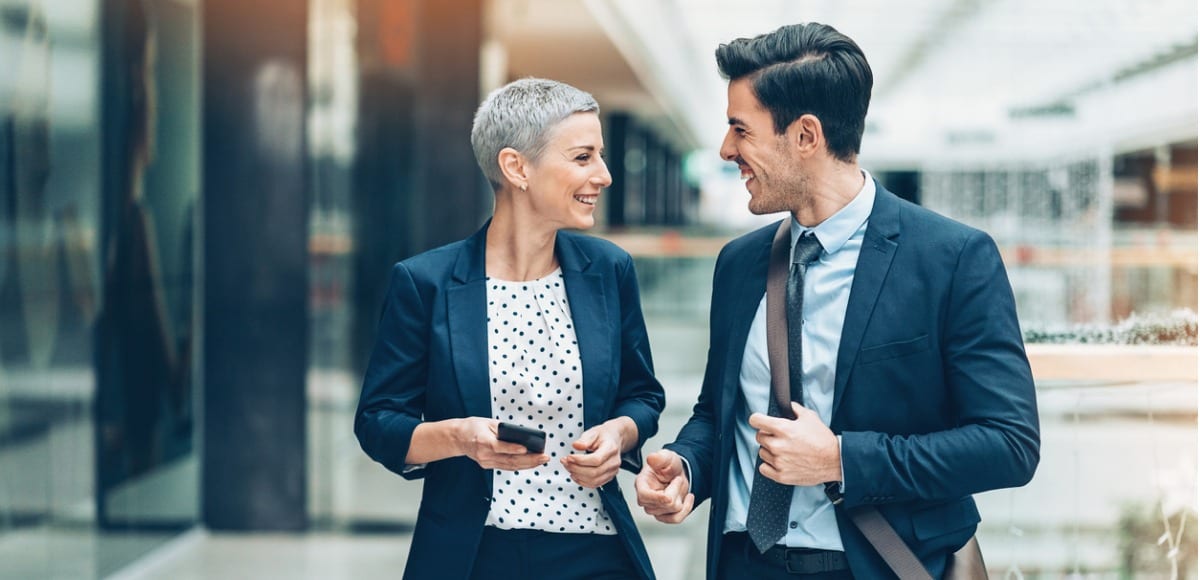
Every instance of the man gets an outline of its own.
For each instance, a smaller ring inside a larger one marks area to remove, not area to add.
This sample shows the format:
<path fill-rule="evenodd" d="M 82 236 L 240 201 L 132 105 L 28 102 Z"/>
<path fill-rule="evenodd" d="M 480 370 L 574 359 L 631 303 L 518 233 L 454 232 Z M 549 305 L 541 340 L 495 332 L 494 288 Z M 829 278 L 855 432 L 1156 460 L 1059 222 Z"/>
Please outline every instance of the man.
<path fill-rule="evenodd" d="M 790 211 L 791 266 L 788 275 L 786 358 L 790 374 L 781 383 L 799 395 L 787 410 L 773 403 L 768 355 L 766 290 L 769 258 L 778 223 L 738 238 L 721 250 L 714 274 L 709 354 L 703 385 L 692 416 L 674 442 L 650 456 L 635 483 L 639 504 L 660 521 L 678 524 L 698 502 L 712 498 L 707 573 L 714 578 L 880 578 L 896 576 L 850 519 L 847 510 L 873 504 L 934 578 L 943 576 L 949 555 L 971 539 L 980 517 L 970 494 L 1029 482 L 1040 456 L 1034 386 L 1017 321 L 1013 296 L 996 245 L 987 235 L 896 198 L 856 165 L 872 86 L 872 71 L 856 43 L 827 25 L 809 23 L 720 46 L 715 53 L 721 74 L 728 79 L 728 131 L 720 155 L 739 166 L 750 195 L 749 209 L 756 214 Z"/>

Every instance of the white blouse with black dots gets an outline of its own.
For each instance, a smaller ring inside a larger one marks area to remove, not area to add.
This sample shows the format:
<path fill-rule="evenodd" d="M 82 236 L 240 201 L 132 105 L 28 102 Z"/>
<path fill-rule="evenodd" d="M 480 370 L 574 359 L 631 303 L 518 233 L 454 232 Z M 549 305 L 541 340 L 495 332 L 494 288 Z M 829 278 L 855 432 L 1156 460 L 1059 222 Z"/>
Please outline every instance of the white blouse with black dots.
<path fill-rule="evenodd" d="M 591 533 L 611 535 L 617 532 L 603 507 L 597 490 L 584 488 L 573 481 L 558 459 L 572 453 L 571 445 L 583 432 L 583 395 L 580 357 L 561 270 L 534 281 L 513 282 L 487 278 L 487 321 L 493 418 L 543 430 L 547 433 L 546 452 L 551 458 L 549 464 L 519 471 L 495 470 L 492 501 L 487 525 L 503 529 L 532 529 L 561 533 Z"/>

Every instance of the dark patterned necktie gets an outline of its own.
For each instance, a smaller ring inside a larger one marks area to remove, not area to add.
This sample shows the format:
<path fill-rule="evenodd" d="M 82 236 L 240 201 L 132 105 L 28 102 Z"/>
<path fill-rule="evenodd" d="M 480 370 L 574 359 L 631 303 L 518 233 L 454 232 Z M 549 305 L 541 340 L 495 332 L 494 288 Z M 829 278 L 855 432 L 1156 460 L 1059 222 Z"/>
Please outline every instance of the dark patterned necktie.
<path fill-rule="evenodd" d="M 781 410 L 775 400 L 781 399 L 797 401 L 803 404 L 802 385 L 802 339 L 804 278 L 807 266 L 819 256 L 822 248 L 815 236 L 810 233 L 799 237 L 794 248 L 787 284 L 787 308 L 788 362 L 790 390 L 785 397 L 769 396 L 768 414 L 773 417 L 792 416 L 791 409 Z M 777 543 L 786 533 L 793 487 L 770 480 L 756 469 L 746 523 L 748 534 L 760 552 L 764 552 Z M 761 466 L 762 461 L 759 457 L 755 467 Z"/>

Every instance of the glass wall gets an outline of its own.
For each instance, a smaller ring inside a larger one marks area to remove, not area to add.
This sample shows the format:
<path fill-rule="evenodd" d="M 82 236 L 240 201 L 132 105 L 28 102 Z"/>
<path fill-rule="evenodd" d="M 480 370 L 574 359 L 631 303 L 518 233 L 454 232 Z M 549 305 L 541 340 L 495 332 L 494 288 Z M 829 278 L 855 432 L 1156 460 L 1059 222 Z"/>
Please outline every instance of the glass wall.
<path fill-rule="evenodd" d="M 100 302 L 100 154 L 98 76 L 100 53 L 97 2 L 80 2 L 74 14 L 33 1 L 0 3 L 0 159 L 0 575 L 37 575 L 52 571 L 48 552 L 58 547 L 46 530 L 69 524 L 91 525 L 95 521 L 94 499 L 93 408 L 96 381 L 92 363 L 93 330 Z M 37 562 L 11 556 L 32 551 L 46 555 Z"/>
<path fill-rule="evenodd" d="M 198 28 L 196 8 L 184 2 L 167 1 L 140 3 L 135 1 L 119 16 L 112 54 L 123 61 L 105 69 L 124 78 L 105 80 L 123 85 L 114 89 L 109 118 L 124 123 L 108 125 L 113 134 L 107 143 L 123 143 L 125 156 L 110 156 L 118 173 L 106 182 L 117 186 L 106 194 L 103 269 L 104 288 L 97 337 L 101 341 L 95 357 L 98 380 L 98 518 L 102 527 L 185 527 L 195 520 L 197 502 L 194 442 L 195 296 L 195 228 L 199 188 Z"/>
<path fill-rule="evenodd" d="M 196 348 L 194 254 L 199 186 L 198 9 L 194 1 L 0 0 L 0 577 L 92 577 L 114 571 L 195 521 L 197 508 L 195 425 Z"/>

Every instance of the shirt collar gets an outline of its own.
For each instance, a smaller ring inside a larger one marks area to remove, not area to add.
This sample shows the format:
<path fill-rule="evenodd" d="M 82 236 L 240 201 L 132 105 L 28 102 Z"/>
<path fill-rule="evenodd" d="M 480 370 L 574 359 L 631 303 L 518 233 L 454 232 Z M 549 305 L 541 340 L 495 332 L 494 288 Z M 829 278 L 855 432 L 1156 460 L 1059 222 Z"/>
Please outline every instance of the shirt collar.
<path fill-rule="evenodd" d="M 865 169 L 861 169 L 864 178 L 864 185 L 855 197 L 845 206 L 815 227 L 804 227 L 791 215 L 791 242 L 793 249 L 799 236 L 810 231 L 814 233 L 826 254 L 833 254 L 839 250 L 858 232 L 869 217 L 873 207 L 876 195 L 876 187 L 872 176 Z"/>

